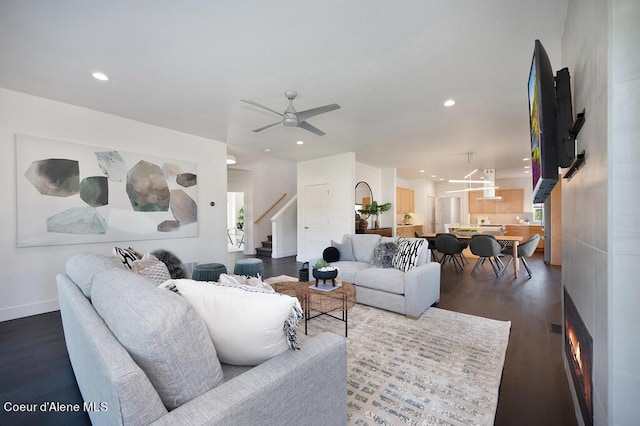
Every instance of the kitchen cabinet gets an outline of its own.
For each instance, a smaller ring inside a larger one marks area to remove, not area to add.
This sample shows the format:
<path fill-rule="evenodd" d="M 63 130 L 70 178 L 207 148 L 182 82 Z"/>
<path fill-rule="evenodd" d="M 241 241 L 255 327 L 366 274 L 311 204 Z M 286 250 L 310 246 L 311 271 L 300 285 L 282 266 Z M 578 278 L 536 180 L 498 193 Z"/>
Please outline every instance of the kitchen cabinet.
<path fill-rule="evenodd" d="M 415 211 L 414 191 L 410 189 L 400 187 L 396 187 L 396 213 L 398 214 L 411 213 Z"/>
<path fill-rule="evenodd" d="M 514 235 L 523 237 L 523 242 L 527 241 L 533 234 L 538 234 L 543 237 L 543 227 L 539 225 L 506 225 L 506 235 Z M 541 238 L 535 251 L 543 251 L 544 247 L 544 239 L 545 238 Z"/>
<path fill-rule="evenodd" d="M 414 238 L 415 236 L 415 231 L 422 235 L 422 230 L 423 230 L 421 225 L 398 225 L 396 228 L 396 236 L 400 237 L 409 238 Z"/>
<path fill-rule="evenodd" d="M 495 191 L 496 196 L 501 196 L 503 199 L 499 201 L 487 200 L 477 200 L 477 198 L 483 196 L 476 192 L 469 192 L 469 212 L 472 214 L 484 214 L 507 213 L 522 213 L 524 210 L 524 189 L 499 189 Z"/>
<path fill-rule="evenodd" d="M 495 213 L 495 201 L 489 200 L 478 200 L 475 198 L 483 196 L 476 192 L 469 192 L 469 212 L 472 213 L 491 214 Z"/>
<path fill-rule="evenodd" d="M 524 210 L 524 189 L 506 189 L 504 190 L 496 190 L 496 195 L 502 196 L 504 200 L 495 202 L 495 213 L 522 213 Z"/>

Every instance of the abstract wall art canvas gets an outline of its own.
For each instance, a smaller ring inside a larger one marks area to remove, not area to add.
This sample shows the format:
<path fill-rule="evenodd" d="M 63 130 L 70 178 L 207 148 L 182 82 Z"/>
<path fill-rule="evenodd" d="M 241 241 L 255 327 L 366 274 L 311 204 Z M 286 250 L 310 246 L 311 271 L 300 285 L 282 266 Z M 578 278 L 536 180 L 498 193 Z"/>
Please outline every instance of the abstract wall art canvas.
<path fill-rule="evenodd" d="M 197 163 L 163 158 L 112 149 L 16 134 L 17 212 L 18 247 L 174 238 L 198 237 L 197 213 Z"/>

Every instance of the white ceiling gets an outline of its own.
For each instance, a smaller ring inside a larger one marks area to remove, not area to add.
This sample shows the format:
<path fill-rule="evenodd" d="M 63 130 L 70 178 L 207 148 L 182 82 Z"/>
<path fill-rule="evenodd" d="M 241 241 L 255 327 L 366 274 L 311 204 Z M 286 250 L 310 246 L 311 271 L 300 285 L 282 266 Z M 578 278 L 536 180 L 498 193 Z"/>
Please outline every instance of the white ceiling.
<path fill-rule="evenodd" d="M 461 178 L 469 169 L 466 152 L 473 152 L 473 168 L 496 168 L 496 178 L 522 176 L 523 158 L 530 156 L 526 86 L 535 39 L 541 39 L 555 69 L 560 69 L 560 41 L 568 0 L 401 0 L 299 1 L 220 0 L 179 2 L 170 0 L 111 0 L 102 2 L 83 0 L 0 0 L 0 87 L 69 103 L 229 143 L 229 152 L 237 155 L 240 164 L 264 154 L 297 162 L 353 150 L 359 162 L 382 168 L 396 167 L 401 178 Z M 341 109 L 308 119 L 310 123 L 328 133 L 322 137 L 298 128 L 274 127 L 257 134 L 250 130 L 278 121 L 277 116 L 239 101 L 246 97 L 280 112 L 286 108 L 285 90 L 298 91 L 294 104 L 299 111 L 331 103 L 341 104 Z M 111 77 L 108 82 L 99 82 L 90 75 L 99 69 Z M 448 110 L 441 104 L 450 97 L 458 103 Z"/>

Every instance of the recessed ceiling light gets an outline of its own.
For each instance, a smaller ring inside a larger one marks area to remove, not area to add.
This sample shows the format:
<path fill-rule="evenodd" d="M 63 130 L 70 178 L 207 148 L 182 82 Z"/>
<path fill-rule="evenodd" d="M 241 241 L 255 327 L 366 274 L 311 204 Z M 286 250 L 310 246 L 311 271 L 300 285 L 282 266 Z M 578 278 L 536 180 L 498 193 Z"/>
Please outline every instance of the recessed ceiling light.
<path fill-rule="evenodd" d="M 269 152 L 272 150 L 269 148 L 265 148 L 264 150 L 265 152 Z"/>
<path fill-rule="evenodd" d="M 445 101 L 443 105 L 446 107 L 450 107 L 454 106 L 456 102 L 452 99 L 449 99 Z"/>
<path fill-rule="evenodd" d="M 524 173 L 529 173 L 529 170 L 524 170 Z"/>
<path fill-rule="evenodd" d="M 524 169 L 528 169 L 531 167 L 529 166 L 524 166 Z"/>
<path fill-rule="evenodd" d="M 435 174 L 430 177 L 435 178 L 436 178 L 436 175 Z"/>
<path fill-rule="evenodd" d="M 108 81 L 109 79 L 107 75 L 101 72 L 94 72 L 93 74 L 92 72 L 92 77 L 98 80 L 103 81 Z"/>
<path fill-rule="evenodd" d="M 227 165 L 231 165 L 236 164 L 237 161 L 235 156 L 230 154 L 228 154 L 226 159 L 226 163 Z"/>
<path fill-rule="evenodd" d="M 527 161 L 531 158 L 523 158 L 522 161 Z"/>
<path fill-rule="evenodd" d="M 304 143 L 304 142 L 300 140 L 296 142 L 298 146 L 299 145 L 303 145 Z"/>
<path fill-rule="evenodd" d="M 444 181 L 444 178 L 440 178 L 439 181 Z"/>
<path fill-rule="evenodd" d="M 424 173 L 426 171 L 424 170 L 419 170 L 420 173 Z"/>

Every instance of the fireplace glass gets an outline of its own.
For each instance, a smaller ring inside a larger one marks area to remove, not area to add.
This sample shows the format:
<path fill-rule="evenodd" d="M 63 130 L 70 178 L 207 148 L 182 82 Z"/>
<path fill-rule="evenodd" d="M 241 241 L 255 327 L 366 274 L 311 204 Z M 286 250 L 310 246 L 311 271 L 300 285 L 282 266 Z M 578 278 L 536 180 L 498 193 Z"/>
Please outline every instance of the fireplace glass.
<path fill-rule="evenodd" d="M 593 348 L 593 340 L 584 323 L 576 307 L 565 287 L 564 292 L 564 348 L 566 357 L 585 426 L 593 425 L 592 382 Z"/>

